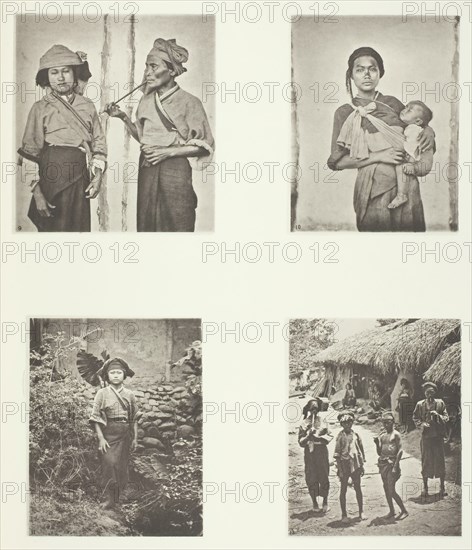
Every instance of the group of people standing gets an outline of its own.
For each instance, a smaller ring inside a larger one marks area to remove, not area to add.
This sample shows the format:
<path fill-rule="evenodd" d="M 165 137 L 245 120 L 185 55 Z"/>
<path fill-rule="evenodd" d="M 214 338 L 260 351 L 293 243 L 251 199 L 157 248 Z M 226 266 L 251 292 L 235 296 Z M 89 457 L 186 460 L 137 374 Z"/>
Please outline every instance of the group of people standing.
<path fill-rule="evenodd" d="M 308 401 L 303 410 L 303 421 L 299 428 L 298 439 L 300 446 L 304 448 L 305 478 L 315 513 L 325 513 L 329 511 L 328 500 L 330 487 L 329 476 L 330 465 L 328 447 L 333 438 L 327 418 L 329 413 L 323 412 L 322 399 L 314 398 Z M 433 382 L 426 382 L 423 386 L 425 398 L 417 403 L 413 413 L 413 417 L 416 427 L 421 430 L 421 449 L 423 488 L 422 497 L 428 497 L 428 478 L 440 478 L 440 498 L 447 496 L 445 485 L 445 464 L 444 441 L 445 427 L 448 417 L 444 400 L 436 398 L 437 388 Z M 356 416 L 350 411 L 344 411 L 337 416 L 341 429 L 336 438 L 333 458 L 336 464 L 340 487 L 341 522 L 349 523 L 346 504 L 347 490 L 350 480 L 356 494 L 359 520 L 365 519 L 363 494 L 361 484 L 366 458 L 363 441 L 360 436 L 353 428 Z M 396 484 L 401 476 L 400 462 L 403 456 L 401 433 L 395 429 L 395 418 L 391 412 L 384 412 L 381 418 L 383 429 L 373 440 L 378 458 L 378 466 L 389 511 L 387 518 L 405 519 L 408 515 L 404 502 L 396 490 Z M 395 515 L 394 502 L 400 509 L 399 515 Z"/>
<path fill-rule="evenodd" d="M 107 164 L 107 141 L 96 109 L 92 101 L 83 95 L 85 85 L 91 75 L 84 52 L 75 52 L 62 45 L 54 45 L 41 57 L 35 83 L 46 91 L 44 97 L 32 106 L 27 121 L 19 153 L 27 184 L 32 193 L 28 216 L 40 232 L 89 232 L 91 228 L 90 200 L 98 196 Z M 115 103 L 108 104 L 105 109 L 109 116 L 122 119 L 129 133 L 140 145 L 137 208 L 137 230 L 145 232 L 164 231 L 194 231 L 197 202 L 197 197 L 192 185 L 192 169 L 202 170 L 211 159 L 214 147 L 214 140 L 201 100 L 180 88 L 175 79 L 186 71 L 184 64 L 188 59 L 188 51 L 171 39 L 157 38 L 146 59 L 141 98 L 134 123 Z"/>

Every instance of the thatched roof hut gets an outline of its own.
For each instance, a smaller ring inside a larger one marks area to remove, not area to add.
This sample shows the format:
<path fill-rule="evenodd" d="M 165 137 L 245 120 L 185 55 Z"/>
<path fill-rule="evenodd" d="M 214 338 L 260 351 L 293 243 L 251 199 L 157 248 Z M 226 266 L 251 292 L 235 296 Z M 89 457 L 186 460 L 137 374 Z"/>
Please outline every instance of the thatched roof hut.
<path fill-rule="evenodd" d="M 413 370 L 421 374 L 430 367 L 440 353 L 451 344 L 460 340 L 460 321 L 447 319 L 408 319 L 394 322 L 390 324 L 365 331 L 338 342 L 322 351 L 314 357 L 314 364 L 323 363 L 325 367 L 334 366 L 367 366 L 381 374 L 393 373 L 403 369 Z"/>
<path fill-rule="evenodd" d="M 428 370 L 424 373 L 424 379 L 447 386 L 461 386 L 461 342 L 456 342 L 441 352 Z"/>

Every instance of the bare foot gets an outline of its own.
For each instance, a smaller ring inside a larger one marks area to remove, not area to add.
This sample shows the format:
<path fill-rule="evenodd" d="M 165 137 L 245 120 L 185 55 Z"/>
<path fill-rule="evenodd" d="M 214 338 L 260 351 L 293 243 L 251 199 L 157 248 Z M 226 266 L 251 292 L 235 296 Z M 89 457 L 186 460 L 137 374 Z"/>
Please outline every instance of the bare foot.
<path fill-rule="evenodd" d="M 403 194 L 399 193 L 390 203 L 388 206 L 389 209 L 394 209 L 408 202 L 408 198 L 406 194 Z"/>
<path fill-rule="evenodd" d="M 359 512 L 359 520 L 362 521 L 366 520 L 367 519 L 365 515 L 361 512 L 360 514 Z"/>
<path fill-rule="evenodd" d="M 390 519 L 395 517 L 395 513 L 394 511 L 390 511 L 385 517 L 386 519 Z"/>
<path fill-rule="evenodd" d="M 326 503 L 324 506 L 323 504 L 322 511 L 325 515 L 330 509 L 328 505 Z"/>
<path fill-rule="evenodd" d="M 343 516 L 341 520 L 341 523 L 344 524 L 349 524 L 350 522 L 348 517 L 347 516 Z"/>
<path fill-rule="evenodd" d="M 409 514 L 406 509 L 402 511 L 401 511 L 399 515 L 395 518 L 398 520 L 402 520 L 409 516 Z"/>

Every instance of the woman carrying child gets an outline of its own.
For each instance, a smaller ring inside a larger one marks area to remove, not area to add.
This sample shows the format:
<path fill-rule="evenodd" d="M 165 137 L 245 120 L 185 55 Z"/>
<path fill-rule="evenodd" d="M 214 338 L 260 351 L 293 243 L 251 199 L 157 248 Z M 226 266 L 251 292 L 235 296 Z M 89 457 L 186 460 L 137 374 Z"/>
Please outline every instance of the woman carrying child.
<path fill-rule="evenodd" d="M 321 412 L 322 407 L 321 400 L 317 398 L 314 399 L 310 399 L 303 409 L 303 421 L 299 428 L 298 439 L 300 446 L 304 448 L 305 474 L 306 481 L 309 493 L 313 503 L 313 508 L 315 512 L 320 512 L 318 497 L 322 497 L 322 512 L 325 513 L 329 510 L 328 505 L 329 483 L 329 461 L 327 445 L 331 441 L 333 437 L 330 432 L 328 423 Z"/>
<path fill-rule="evenodd" d="M 394 145 L 399 139 L 406 124 L 400 118 L 400 113 L 406 108 L 396 97 L 381 94 L 376 88 L 385 72 L 383 59 L 377 51 L 369 47 L 361 47 L 354 51 L 349 58 L 346 74 L 346 88 L 351 97 L 351 103 L 343 105 L 337 109 L 334 116 L 331 153 L 327 163 L 331 170 L 355 169 L 358 171 L 354 191 L 354 208 L 356 215 L 357 227 L 359 231 L 425 231 L 425 221 L 418 177 L 426 175 L 429 171 L 424 163 L 414 164 L 414 173 L 410 173 L 411 164 L 402 171 L 408 174 L 407 201 L 395 208 L 388 208 L 397 194 L 398 187 L 396 166 L 405 163 L 405 152 L 403 147 Z M 434 131 L 427 125 L 421 132 L 418 141 L 420 152 L 434 149 Z M 352 90 L 352 81 L 357 91 L 355 96 Z"/>

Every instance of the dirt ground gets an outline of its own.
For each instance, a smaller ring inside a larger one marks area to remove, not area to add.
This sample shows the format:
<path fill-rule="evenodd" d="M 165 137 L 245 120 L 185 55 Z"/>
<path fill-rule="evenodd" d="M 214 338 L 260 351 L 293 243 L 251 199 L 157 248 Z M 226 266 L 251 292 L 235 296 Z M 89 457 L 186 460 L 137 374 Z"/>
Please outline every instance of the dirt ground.
<path fill-rule="evenodd" d="M 334 464 L 330 468 L 330 478 L 329 511 L 325 515 L 315 513 L 312 509 L 312 503 L 305 483 L 303 449 L 298 445 L 296 425 L 291 425 L 289 433 L 289 531 L 290 535 L 342 536 L 391 535 L 402 536 L 461 536 L 461 486 L 446 480 L 446 489 L 448 496 L 439 500 L 439 480 L 430 480 L 429 485 L 430 496 L 427 500 L 421 497 L 422 484 L 420 460 L 405 450 L 401 462 L 402 475 L 397 484 L 397 491 L 402 498 L 409 513 L 408 517 L 400 521 L 385 518 L 389 511 L 377 465 L 377 456 L 373 438 L 378 433 L 377 429 L 359 425 L 354 427 L 362 439 L 366 455 L 365 474 L 362 480 L 365 520 L 359 521 L 357 517 L 358 511 L 354 489 L 349 487 L 347 497 L 347 507 L 351 522 L 346 525 L 341 523 L 341 513 L 339 503 L 339 485 Z M 328 447 L 331 461 L 334 451 L 335 437 Z M 334 424 L 330 427 L 336 437 L 340 429 L 340 425 Z M 454 476 L 448 475 L 447 479 L 454 479 Z M 419 449 L 419 435 L 416 443 Z"/>

